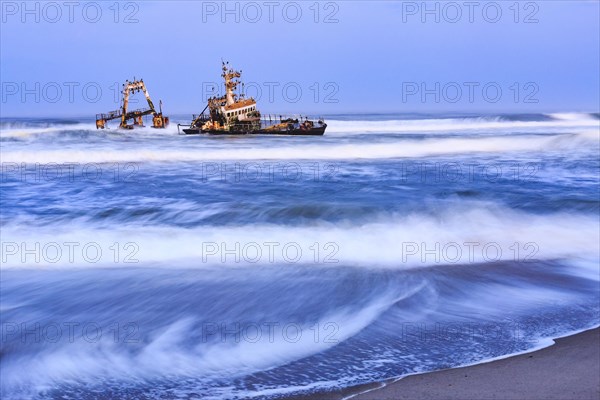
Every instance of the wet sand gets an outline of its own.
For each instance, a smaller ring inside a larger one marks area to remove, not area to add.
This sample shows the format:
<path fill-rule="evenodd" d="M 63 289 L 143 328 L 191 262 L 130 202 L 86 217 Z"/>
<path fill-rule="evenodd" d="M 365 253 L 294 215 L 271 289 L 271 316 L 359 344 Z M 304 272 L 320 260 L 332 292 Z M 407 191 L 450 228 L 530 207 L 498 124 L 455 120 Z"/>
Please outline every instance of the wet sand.
<path fill-rule="evenodd" d="M 556 339 L 554 345 L 537 351 L 477 365 L 409 376 L 402 379 L 388 382 L 357 386 L 339 392 L 319 393 L 308 396 L 293 397 L 294 399 L 327 400 L 338 400 L 351 398 L 355 400 L 397 400 L 401 399 L 420 400 L 467 400 L 501 399 L 506 400 L 584 400 L 600 400 L 600 329 L 596 328 L 572 336 Z"/>

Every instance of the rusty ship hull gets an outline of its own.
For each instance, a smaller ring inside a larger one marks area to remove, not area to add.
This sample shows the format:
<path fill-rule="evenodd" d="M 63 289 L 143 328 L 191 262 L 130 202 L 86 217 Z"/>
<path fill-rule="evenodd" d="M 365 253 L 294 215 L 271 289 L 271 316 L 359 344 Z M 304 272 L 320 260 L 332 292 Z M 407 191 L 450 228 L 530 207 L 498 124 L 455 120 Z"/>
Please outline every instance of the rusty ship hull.
<path fill-rule="evenodd" d="M 183 132 L 188 135 L 204 134 L 213 135 L 263 135 L 274 136 L 272 135 L 281 136 L 322 136 L 324 135 L 327 124 L 323 124 L 322 126 L 310 128 L 310 129 L 295 128 L 283 130 L 262 129 L 254 130 L 231 130 L 227 131 L 223 130 L 204 130 L 200 128 L 191 128 L 183 129 Z"/>

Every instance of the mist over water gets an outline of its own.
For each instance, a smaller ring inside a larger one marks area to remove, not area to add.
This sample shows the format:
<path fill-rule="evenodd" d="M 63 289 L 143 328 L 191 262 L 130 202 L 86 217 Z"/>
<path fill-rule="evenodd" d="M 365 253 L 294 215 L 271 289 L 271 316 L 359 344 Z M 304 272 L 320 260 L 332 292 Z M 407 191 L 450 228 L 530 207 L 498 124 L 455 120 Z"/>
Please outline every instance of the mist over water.
<path fill-rule="evenodd" d="M 81 120 L 1 120 L 2 191 L 1 342 L 1 392 L 3 398 L 271 398 L 299 392 L 333 389 L 415 373 L 474 363 L 547 346 L 553 338 L 599 325 L 600 189 L 600 120 L 597 114 L 564 113 L 490 116 L 330 116 L 324 137 L 221 137 L 177 135 L 177 117 L 167 129 L 96 130 L 92 122 Z"/>

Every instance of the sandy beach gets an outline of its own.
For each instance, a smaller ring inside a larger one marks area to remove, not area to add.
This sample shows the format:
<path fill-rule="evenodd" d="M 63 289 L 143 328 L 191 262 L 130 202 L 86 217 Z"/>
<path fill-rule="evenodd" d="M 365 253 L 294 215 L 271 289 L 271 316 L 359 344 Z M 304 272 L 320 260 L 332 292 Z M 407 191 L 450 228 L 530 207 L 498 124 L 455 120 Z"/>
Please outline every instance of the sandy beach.
<path fill-rule="evenodd" d="M 329 400 L 338 400 L 351 398 L 355 400 L 393 400 L 404 399 L 417 400 L 456 399 L 483 400 L 487 399 L 518 400 L 539 400 L 543 399 L 566 400 L 588 400 L 600 399 L 600 329 L 597 328 L 555 340 L 555 345 L 536 351 L 477 365 L 409 376 L 399 380 L 358 386 L 339 392 L 323 393 L 302 397 L 294 397 L 294 399 Z"/>

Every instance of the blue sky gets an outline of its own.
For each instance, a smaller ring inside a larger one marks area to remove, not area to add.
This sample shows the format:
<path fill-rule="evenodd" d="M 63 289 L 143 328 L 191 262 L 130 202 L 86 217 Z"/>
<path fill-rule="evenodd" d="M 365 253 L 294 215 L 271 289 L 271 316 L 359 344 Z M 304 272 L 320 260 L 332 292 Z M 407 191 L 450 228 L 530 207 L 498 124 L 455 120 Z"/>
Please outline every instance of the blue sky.
<path fill-rule="evenodd" d="M 600 1 L 523 1 L 475 2 L 471 9 L 462 2 L 366 2 L 354 1 L 318 2 L 233 2 L 151 1 L 118 3 L 118 13 L 114 2 L 78 2 L 72 7 L 63 3 L 29 2 L 24 10 L 22 2 L 2 1 L 1 50 L 2 116 L 83 116 L 118 108 L 116 90 L 125 79 L 143 77 L 156 104 L 162 98 L 167 114 L 201 112 L 212 82 L 220 83 L 220 61 L 222 57 L 242 71 L 248 94 L 257 96 L 262 112 L 340 113 L 351 112 L 481 112 L 492 113 L 515 112 L 598 111 L 600 86 Z"/>

